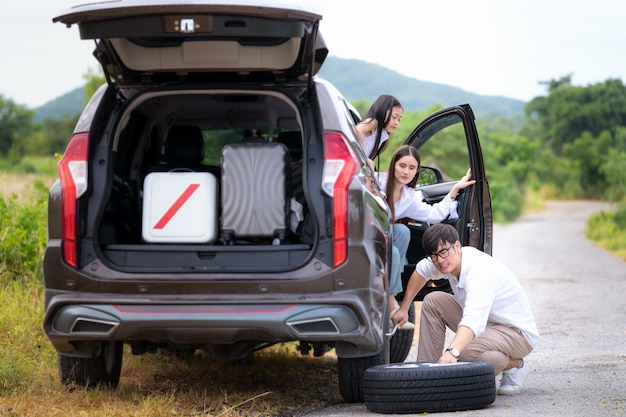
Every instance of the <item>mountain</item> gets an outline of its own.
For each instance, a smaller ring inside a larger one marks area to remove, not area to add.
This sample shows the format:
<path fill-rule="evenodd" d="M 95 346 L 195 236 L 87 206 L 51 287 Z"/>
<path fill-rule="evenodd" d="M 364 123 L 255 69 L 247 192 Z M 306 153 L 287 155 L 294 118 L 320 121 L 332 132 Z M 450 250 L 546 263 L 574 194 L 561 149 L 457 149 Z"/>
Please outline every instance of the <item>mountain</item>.
<path fill-rule="evenodd" d="M 458 104 L 469 103 L 477 115 L 492 113 L 506 115 L 522 114 L 526 103 L 520 100 L 496 96 L 488 96 L 471 93 L 456 87 L 435 83 L 422 81 L 402 75 L 394 71 L 379 65 L 359 60 L 328 57 L 318 74 L 333 83 L 349 101 L 364 99 L 371 103 L 382 93 L 394 95 L 402 104 L 406 110 L 421 111 L 439 103 L 445 107 Z"/>
<path fill-rule="evenodd" d="M 326 60 L 319 73 L 320 76 L 333 83 L 349 101 L 365 100 L 371 103 L 381 94 L 390 94 L 396 96 L 407 111 L 422 111 L 436 104 L 447 106 L 465 103 L 469 103 L 477 115 L 496 114 L 507 116 L 523 113 L 525 102 L 518 100 L 504 97 L 480 95 L 447 85 L 422 81 L 402 75 L 380 65 L 354 59 L 346 59 L 330 56 Z M 47 117 L 56 118 L 66 115 L 72 116 L 80 113 L 85 103 L 84 88 L 80 87 L 67 93 L 35 109 L 35 121 L 40 121 Z"/>
<path fill-rule="evenodd" d="M 46 118 L 51 118 L 56 119 L 64 116 L 68 116 L 72 117 L 80 113 L 85 104 L 85 96 L 84 87 L 79 87 L 54 99 L 35 109 L 34 121 L 39 122 L 43 121 Z"/>

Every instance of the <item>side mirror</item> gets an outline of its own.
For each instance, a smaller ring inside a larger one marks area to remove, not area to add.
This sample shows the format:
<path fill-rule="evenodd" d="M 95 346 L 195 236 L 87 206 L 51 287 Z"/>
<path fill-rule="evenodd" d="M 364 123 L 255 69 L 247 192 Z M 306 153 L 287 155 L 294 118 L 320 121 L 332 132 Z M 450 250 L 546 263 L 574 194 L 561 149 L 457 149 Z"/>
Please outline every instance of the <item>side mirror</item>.
<path fill-rule="evenodd" d="M 443 177 L 441 173 L 438 169 L 431 167 L 425 166 L 421 166 L 418 181 L 416 186 L 422 186 L 431 185 L 443 182 Z"/>

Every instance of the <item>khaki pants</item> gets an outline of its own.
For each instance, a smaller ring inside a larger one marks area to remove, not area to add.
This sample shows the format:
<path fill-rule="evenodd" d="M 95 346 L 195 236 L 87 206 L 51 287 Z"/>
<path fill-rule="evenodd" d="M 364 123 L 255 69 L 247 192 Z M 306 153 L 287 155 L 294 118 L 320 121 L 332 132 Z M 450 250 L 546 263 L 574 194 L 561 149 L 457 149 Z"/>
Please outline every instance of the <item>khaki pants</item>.
<path fill-rule="evenodd" d="M 421 311 L 417 361 L 432 362 L 437 362 L 444 350 L 446 326 L 455 332 L 462 317 L 462 310 L 456 298 L 451 294 L 440 291 L 434 291 L 426 296 L 423 301 Z M 510 359 L 522 359 L 533 350 L 520 330 L 503 325 L 488 325 L 483 333 L 472 341 L 465 349 L 460 352 L 460 360 L 483 360 L 492 363 L 496 375 L 502 372 L 508 364 Z"/>

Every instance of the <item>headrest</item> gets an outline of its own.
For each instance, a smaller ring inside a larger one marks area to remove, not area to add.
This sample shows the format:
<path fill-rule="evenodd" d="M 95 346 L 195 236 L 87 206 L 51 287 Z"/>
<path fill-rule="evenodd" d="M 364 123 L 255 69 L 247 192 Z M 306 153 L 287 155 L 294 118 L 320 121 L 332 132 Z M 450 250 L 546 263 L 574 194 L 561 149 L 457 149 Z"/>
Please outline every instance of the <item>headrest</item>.
<path fill-rule="evenodd" d="M 174 126 L 169 130 L 165 145 L 164 155 L 169 163 L 178 163 L 197 164 L 201 163 L 204 158 L 204 140 L 201 129 L 196 126 Z"/>
<path fill-rule="evenodd" d="M 276 142 L 284 144 L 289 150 L 292 156 L 292 160 L 297 160 L 301 159 L 303 154 L 302 149 L 302 136 L 301 131 L 294 130 L 292 131 L 283 131 L 279 133 L 276 139 Z"/>

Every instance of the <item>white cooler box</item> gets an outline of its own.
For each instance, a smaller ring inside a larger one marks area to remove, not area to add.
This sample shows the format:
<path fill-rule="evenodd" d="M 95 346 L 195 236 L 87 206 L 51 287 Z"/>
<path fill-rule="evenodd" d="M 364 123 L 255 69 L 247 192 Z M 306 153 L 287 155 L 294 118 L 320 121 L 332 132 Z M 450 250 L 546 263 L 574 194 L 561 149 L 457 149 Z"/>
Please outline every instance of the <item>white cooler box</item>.
<path fill-rule="evenodd" d="M 147 175 L 144 182 L 142 230 L 142 237 L 146 242 L 161 243 L 211 243 L 216 239 L 217 217 L 217 181 L 214 175 L 210 173 L 192 172 L 154 172 Z"/>

